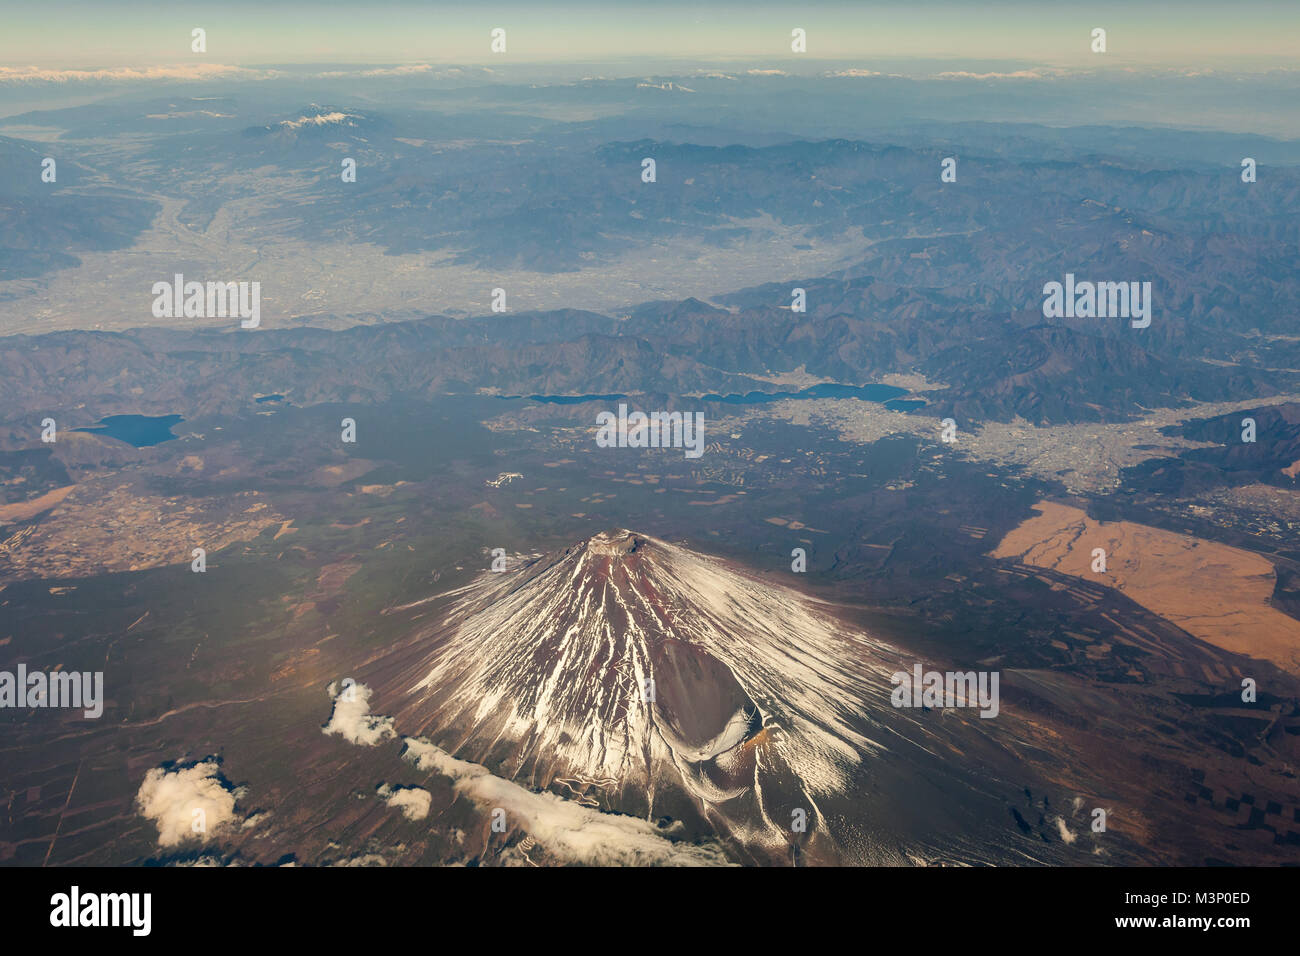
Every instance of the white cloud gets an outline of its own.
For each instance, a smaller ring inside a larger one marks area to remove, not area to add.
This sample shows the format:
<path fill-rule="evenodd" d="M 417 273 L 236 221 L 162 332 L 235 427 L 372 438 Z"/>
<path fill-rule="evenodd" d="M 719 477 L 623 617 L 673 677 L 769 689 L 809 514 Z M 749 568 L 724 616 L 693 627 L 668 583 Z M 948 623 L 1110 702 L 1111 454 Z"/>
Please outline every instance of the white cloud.
<path fill-rule="evenodd" d="M 388 806 L 400 809 L 409 820 L 419 820 L 427 817 L 431 806 L 431 792 L 418 787 L 392 787 L 385 784 L 377 788 L 377 794 L 384 799 Z"/>
<path fill-rule="evenodd" d="M 1074 843 L 1077 838 L 1076 834 L 1070 831 L 1064 819 L 1058 816 L 1056 819 L 1059 834 L 1064 842 L 1068 845 Z"/>
<path fill-rule="evenodd" d="M 978 73 L 966 71 L 946 71 L 934 75 L 937 79 L 974 79 L 978 80 L 999 79 L 1045 79 L 1054 75 L 1058 75 L 1056 71 L 1047 71 L 1033 69 L 1008 72 L 996 72 Z"/>
<path fill-rule="evenodd" d="M 508 826 L 526 831 L 545 852 L 564 861 L 595 865 L 655 865 L 688 866 L 729 865 L 728 859 L 717 844 L 694 845 L 669 841 L 655 825 L 639 818 L 605 813 L 564 800 L 551 793 L 536 793 L 494 775 L 483 766 L 452 757 L 426 739 L 406 737 L 403 755 L 420 769 L 450 777 L 457 792 L 488 810 L 504 809 Z"/>
<path fill-rule="evenodd" d="M 169 771 L 158 767 L 148 771 L 137 795 L 136 806 L 143 816 L 154 821 L 159 831 L 159 846 L 174 846 L 188 840 L 205 842 L 221 829 L 235 822 L 237 792 L 227 788 L 220 777 L 218 764 L 214 761 L 206 761 L 190 767 Z"/>
<path fill-rule="evenodd" d="M 196 859 L 176 861 L 167 865 L 180 868 L 225 868 L 246 866 L 240 860 L 232 858 L 228 860 L 209 855 L 204 855 Z"/>
<path fill-rule="evenodd" d="M 235 114 L 227 113 L 222 113 L 206 110 L 197 110 L 193 111 L 179 111 L 170 113 L 150 114 L 145 115 L 145 119 L 163 119 L 186 118 L 198 116 L 205 116 L 215 118 L 234 118 Z"/>
<path fill-rule="evenodd" d="M 353 684 L 339 693 L 336 684 L 332 683 L 327 690 L 334 701 L 334 706 L 330 721 L 321 730 L 327 735 L 338 734 L 351 743 L 363 746 L 374 746 L 385 740 L 396 736 L 393 717 L 373 716 L 369 711 L 370 689 L 363 684 Z"/>
<path fill-rule="evenodd" d="M 316 75 L 321 78 L 336 78 L 352 76 L 369 77 L 425 75 L 459 75 L 464 72 L 458 68 L 440 70 L 427 63 L 367 69 L 359 71 L 351 70 L 334 70 L 322 72 Z"/>
<path fill-rule="evenodd" d="M 312 74 L 316 78 L 333 78 L 356 77 L 363 78 L 421 76 L 458 79 L 468 77 L 495 75 L 494 69 L 483 67 L 441 67 L 427 63 L 405 64 L 356 70 L 330 70 Z"/>
<path fill-rule="evenodd" d="M 325 865 L 337 867 L 385 867 L 389 865 L 385 857 L 377 853 L 368 853 L 332 862 Z"/>
<path fill-rule="evenodd" d="M 158 80 L 202 80 L 216 78 L 234 78 L 263 79 L 278 75 L 277 71 L 256 70 L 232 65 L 209 63 L 183 65 L 142 67 L 123 67 L 93 70 L 47 69 L 34 66 L 20 67 L 0 67 L 0 83 L 65 83 L 88 82 L 124 82 Z"/>
<path fill-rule="evenodd" d="M 378 76 L 400 76 L 429 74 L 434 72 L 435 68 L 430 64 L 413 64 L 382 68 L 376 68 L 359 71 L 339 70 L 324 71 L 316 75 L 320 78 L 337 78 L 351 76 L 373 77 Z"/>
<path fill-rule="evenodd" d="M 193 63 L 140 67 L 118 67 L 102 69 L 52 69 L 33 66 L 0 66 L 0 83 L 52 83 L 65 84 L 85 82 L 123 83 L 153 81 L 194 81 L 214 79 L 238 79 L 259 80 L 308 77 L 320 79 L 430 76 L 438 78 L 454 78 L 493 73 L 490 69 L 480 68 L 469 71 L 459 67 L 441 68 L 425 63 L 376 68 L 331 70 L 309 73 L 294 70 L 258 69 L 218 63 Z"/>

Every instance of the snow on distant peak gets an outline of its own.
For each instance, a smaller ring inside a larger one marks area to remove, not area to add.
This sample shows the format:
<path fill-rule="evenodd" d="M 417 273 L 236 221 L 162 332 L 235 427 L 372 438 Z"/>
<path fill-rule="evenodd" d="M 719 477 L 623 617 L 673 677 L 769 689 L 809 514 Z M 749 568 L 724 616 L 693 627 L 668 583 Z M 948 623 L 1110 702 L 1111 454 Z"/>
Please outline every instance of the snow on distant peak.
<path fill-rule="evenodd" d="M 360 113 L 345 113 L 340 109 L 328 109 L 319 107 L 314 103 L 303 114 L 294 120 L 281 120 L 276 125 L 278 129 L 295 130 L 301 129 L 305 126 L 330 126 L 355 125 L 355 120 L 364 120 Z"/>
<path fill-rule="evenodd" d="M 297 129 L 310 126 L 322 126 L 348 123 L 349 121 L 363 119 L 362 115 L 335 111 L 325 113 L 304 115 L 296 119 L 281 121 L 277 126 L 287 129 Z"/>

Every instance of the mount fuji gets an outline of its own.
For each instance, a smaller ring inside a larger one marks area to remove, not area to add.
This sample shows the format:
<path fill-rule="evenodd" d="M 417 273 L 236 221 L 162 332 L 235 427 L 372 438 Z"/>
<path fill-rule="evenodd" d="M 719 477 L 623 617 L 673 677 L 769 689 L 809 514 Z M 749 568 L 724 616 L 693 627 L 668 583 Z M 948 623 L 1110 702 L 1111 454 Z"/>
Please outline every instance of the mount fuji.
<path fill-rule="evenodd" d="M 1036 735 L 1030 725 L 1005 712 L 996 720 L 982 722 L 974 711 L 904 710 L 890 706 L 891 675 L 916 663 L 905 651 L 847 622 L 843 609 L 724 561 L 653 537 L 621 529 L 600 533 L 567 549 L 521 560 L 503 573 L 485 572 L 463 587 L 440 596 L 444 611 L 383 669 L 384 697 L 398 700 L 398 720 L 462 759 L 488 766 L 496 775 L 597 808 L 683 826 L 696 837 L 721 839 L 741 862 L 788 860 L 833 863 L 1049 861 L 1054 851 L 1019 834 L 1006 810 L 1011 793 L 1042 779 L 1021 756 Z"/>

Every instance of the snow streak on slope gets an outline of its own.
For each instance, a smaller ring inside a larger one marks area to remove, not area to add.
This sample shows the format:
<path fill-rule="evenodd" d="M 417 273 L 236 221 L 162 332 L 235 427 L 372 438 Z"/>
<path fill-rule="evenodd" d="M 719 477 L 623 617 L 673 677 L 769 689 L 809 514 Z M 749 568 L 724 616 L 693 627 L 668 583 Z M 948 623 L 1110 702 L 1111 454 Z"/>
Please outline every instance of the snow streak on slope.
<path fill-rule="evenodd" d="M 897 651 L 859 635 L 849 636 L 825 606 L 797 592 L 744 574 L 719 561 L 652 538 L 621 531 L 598 535 L 562 553 L 543 557 L 512 573 L 485 574 L 455 595 L 427 674 L 412 690 L 423 697 L 440 737 L 481 760 L 494 753 L 508 774 L 528 773 L 543 788 L 556 781 L 581 794 L 643 793 L 652 814 L 659 794 L 683 791 L 742 840 L 778 845 L 787 838 L 791 806 L 817 816 L 817 798 L 844 792 L 862 756 L 884 749 L 863 730 L 873 725 L 865 708 L 888 710 L 888 675 L 900 667 Z"/>

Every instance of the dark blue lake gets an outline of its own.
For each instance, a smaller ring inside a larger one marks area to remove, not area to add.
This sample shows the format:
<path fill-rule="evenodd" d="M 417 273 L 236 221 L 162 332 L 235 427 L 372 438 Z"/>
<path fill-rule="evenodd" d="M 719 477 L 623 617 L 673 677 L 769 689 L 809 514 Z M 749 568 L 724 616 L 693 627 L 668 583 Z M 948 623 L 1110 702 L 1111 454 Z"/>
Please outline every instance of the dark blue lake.
<path fill-rule="evenodd" d="M 171 432 L 172 427 L 183 420 L 182 416 L 172 415 L 154 417 L 138 415 L 116 415 L 102 418 L 98 426 L 75 429 L 76 431 L 100 434 L 129 443 L 135 447 L 145 447 L 159 444 L 178 437 Z"/>
<path fill-rule="evenodd" d="M 855 386 L 832 383 L 823 383 L 797 391 L 765 392 L 752 391 L 742 395 L 734 393 L 726 395 L 711 394 L 700 396 L 698 400 L 742 405 L 763 404 L 789 399 L 848 398 L 874 402 L 887 402 L 907 394 L 906 389 L 880 384 L 870 384 L 862 386 Z"/>
<path fill-rule="evenodd" d="M 744 405 L 763 404 L 789 399 L 848 398 L 887 404 L 891 408 L 905 409 L 924 406 L 924 401 L 896 401 L 908 392 L 904 389 L 882 384 L 855 386 L 832 383 L 823 383 L 797 391 L 732 393 L 727 395 L 711 394 L 700 396 L 691 396 L 692 400 Z M 626 399 L 626 394 L 590 394 L 577 396 L 555 395 L 528 395 L 527 399 L 544 403 L 566 405 L 594 401 L 611 402 Z M 518 400 L 526 396 L 498 396 L 505 399 Z"/>
<path fill-rule="evenodd" d="M 565 405 L 581 403 L 591 401 L 602 401 L 609 402 L 628 398 L 623 394 L 589 394 L 575 396 L 553 395 L 505 396 L 497 396 L 500 398 L 510 400 L 518 400 L 525 397 L 530 400 L 544 403 Z"/>
<path fill-rule="evenodd" d="M 908 411 L 913 409 L 922 408 L 927 405 L 926 401 L 917 399 L 908 399 L 904 400 L 893 400 L 885 402 L 885 406 L 891 410 L 900 411 Z"/>

